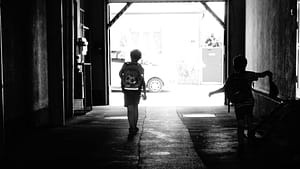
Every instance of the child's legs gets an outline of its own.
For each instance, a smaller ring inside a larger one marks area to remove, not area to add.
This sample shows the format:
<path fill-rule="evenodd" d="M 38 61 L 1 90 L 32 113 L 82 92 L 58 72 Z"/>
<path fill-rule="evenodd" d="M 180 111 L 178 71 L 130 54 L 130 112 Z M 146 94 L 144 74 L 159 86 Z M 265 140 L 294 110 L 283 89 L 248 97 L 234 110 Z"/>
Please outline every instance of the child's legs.
<path fill-rule="evenodd" d="M 133 129 L 136 128 L 138 119 L 138 105 L 128 105 L 127 110 L 128 110 L 127 113 L 129 123 L 129 127 Z"/>
<path fill-rule="evenodd" d="M 247 134 L 248 138 L 253 138 L 255 135 L 254 127 L 253 122 L 253 106 L 248 106 L 247 108 L 246 106 L 245 113 L 245 119 L 246 117 L 245 121 L 246 119 L 248 133 Z"/>
<path fill-rule="evenodd" d="M 248 132 L 247 135 L 249 138 L 253 138 L 255 134 L 253 124 L 253 116 L 252 112 L 253 110 L 253 106 L 243 106 L 245 107 L 241 107 L 235 110 L 236 114 L 238 130 L 238 137 L 239 143 L 243 143 L 244 131 L 246 127 L 245 128 L 245 123 L 247 123 L 247 128 Z"/>
<path fill-rule="evenodd" d="M 237 122 L 237 130 L 238 140 L 239 144 L 243 144 L 245 142 L 243 141 L 244 139 L 245 122 L 245 108 L 243 107 L 239 107 L 241 108 L 235 109 L 236 118 Z"/>
<path fill-rule="evenodd" d="M 127 108 L 127 115 L 130 129 L 131 128 L 135 128 L 134 121 L 134 117 L 135 111 L 134 113 L 135 109 L 134 111 L 134 105 L 128 105 Z"/>
<path fill-rule="evenodd" d="M 134 123 L 135 129 L 137 127 L 138 115 L 138 105 L 134 105 Z"/>

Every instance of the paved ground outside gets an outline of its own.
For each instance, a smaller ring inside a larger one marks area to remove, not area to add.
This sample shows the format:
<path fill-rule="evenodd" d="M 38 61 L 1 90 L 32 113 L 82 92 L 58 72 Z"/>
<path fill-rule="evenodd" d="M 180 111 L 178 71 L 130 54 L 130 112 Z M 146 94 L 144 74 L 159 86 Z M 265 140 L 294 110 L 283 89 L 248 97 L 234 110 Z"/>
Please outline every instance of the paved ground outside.
<path fill-rule="evenodd" d="M 171 106 L 219 106 L 224 105 L 224 93 L 217 94 L 211 97 L 208 97 L 208 93 L 221 87 L 223 85 L 177 85 L 172 87 L 167 90 L 164 90 L 158 93 L 154 93 L 148 92 L 147 95 L 148 98 L 145 101 L 141 100 L 140 105 L 143 106 L 156 106 L 160 107 Z M 110 106 L 120 106 L 124 105 L 123 93 L 119 90 L 115 90 L 110 93 Z"/>

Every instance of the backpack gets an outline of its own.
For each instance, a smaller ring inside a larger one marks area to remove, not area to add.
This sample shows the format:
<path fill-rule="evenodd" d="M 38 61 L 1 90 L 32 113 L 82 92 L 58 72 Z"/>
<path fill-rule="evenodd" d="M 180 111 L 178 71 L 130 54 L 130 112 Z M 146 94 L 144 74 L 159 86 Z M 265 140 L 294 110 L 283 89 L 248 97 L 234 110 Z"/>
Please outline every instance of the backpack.
<path fill-rule="evenodd" d="M 135 90 L 137 90 L 141 88 L 143 80 L 143 78 L 139 69 L 138 64 L 139 63 L 126 62 L 125 64 L 124 62 L 123 72 L 121 77 L 121 81 L 122 89 Z"/>

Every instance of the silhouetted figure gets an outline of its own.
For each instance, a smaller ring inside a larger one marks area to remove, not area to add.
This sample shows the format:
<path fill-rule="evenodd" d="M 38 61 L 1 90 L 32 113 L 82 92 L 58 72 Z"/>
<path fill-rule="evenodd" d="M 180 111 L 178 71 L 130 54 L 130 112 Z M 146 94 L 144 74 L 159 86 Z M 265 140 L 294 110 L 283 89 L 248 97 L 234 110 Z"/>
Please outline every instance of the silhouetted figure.
<path fill-rule="evenodd" d="M 136 134 L 139 130 L 137 126 L 138 118 L 138 105 L 140 101 L 140 97 L 142 96 L 145 101 L 146 97 L 146 88 L 144 78 L 144 70 L 142 66 L 138 62 L 141 58 L 142 54 L 139 50 L 135 49 L 137 50 L 132 50 L 130 54 L 131 60 L 131 62 L 125 62 L 122 67 L 122 68 L 119 73 L 119 75 L 121 79 L 121 83 L 122 91 L 124 94 L 124 99 L 125 107 L 127 107 L 127 113 L 129 125 L 129 134 Z M 143 94 L 142 95 L 140 94 L 143 90 Z"/>
<path fill-rule="evenodd" d="M 246 71 L 247 59 L 243 56 L 240 55 L 236 57 L 235 56 L 233 65 L 236 72 L 230 76 L 225 83 L 224 86 L 217 90 L 213 91 L 209 93 L 209 97 L 214 94 L 222 92 L 225 92 L 225 96 L 234 104 L 234 106 L 237 122 L 237 131 L 239 147 L 239 150 L 242 151 L 244 146 L 244 135 L 245 125 L 247 122 L 247 128 L 248 130 L 247 135 L 250 140 L 255 138 L 255 133 L 253 123 L 252 125 L 253 116 L 254 98 L 252 94 L 252 81 L 256 81 L 260 78 L 267 76 L 272 77 L 272 73 L 270 71 L 266 71 L 259 73 L 250 71 Z"/>

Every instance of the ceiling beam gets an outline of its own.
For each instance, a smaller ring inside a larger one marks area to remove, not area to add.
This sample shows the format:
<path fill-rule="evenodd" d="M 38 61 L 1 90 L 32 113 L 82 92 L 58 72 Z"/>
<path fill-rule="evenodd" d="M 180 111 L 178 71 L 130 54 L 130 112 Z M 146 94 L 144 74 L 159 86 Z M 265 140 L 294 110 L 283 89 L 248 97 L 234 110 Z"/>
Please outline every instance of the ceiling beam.
<path fill-rule="evenodd" d="M 121 16 L 127 9 L 131 6 L 132 2 L 127 2 L 126 4 L 114 17 L 108 24 L 109 25 L 107 25 L 109 29 Z"/>
<path fill-rule="evenodd" d="M 225 24 L 217 15 L 206 3 L 207 2 L 201 2 L 201 4 L 205 7 L 207 11 L 209 11 L 212 15 L 219 23 L 223 28 L 225 28 Z"/>
<path fill-rule="evenodd" d="M 125 3 L 129 2 L 136 3 L 145 3 L 160 2 L 224 2 L 227 0 L 107 0 L 108 3 Z"/>

